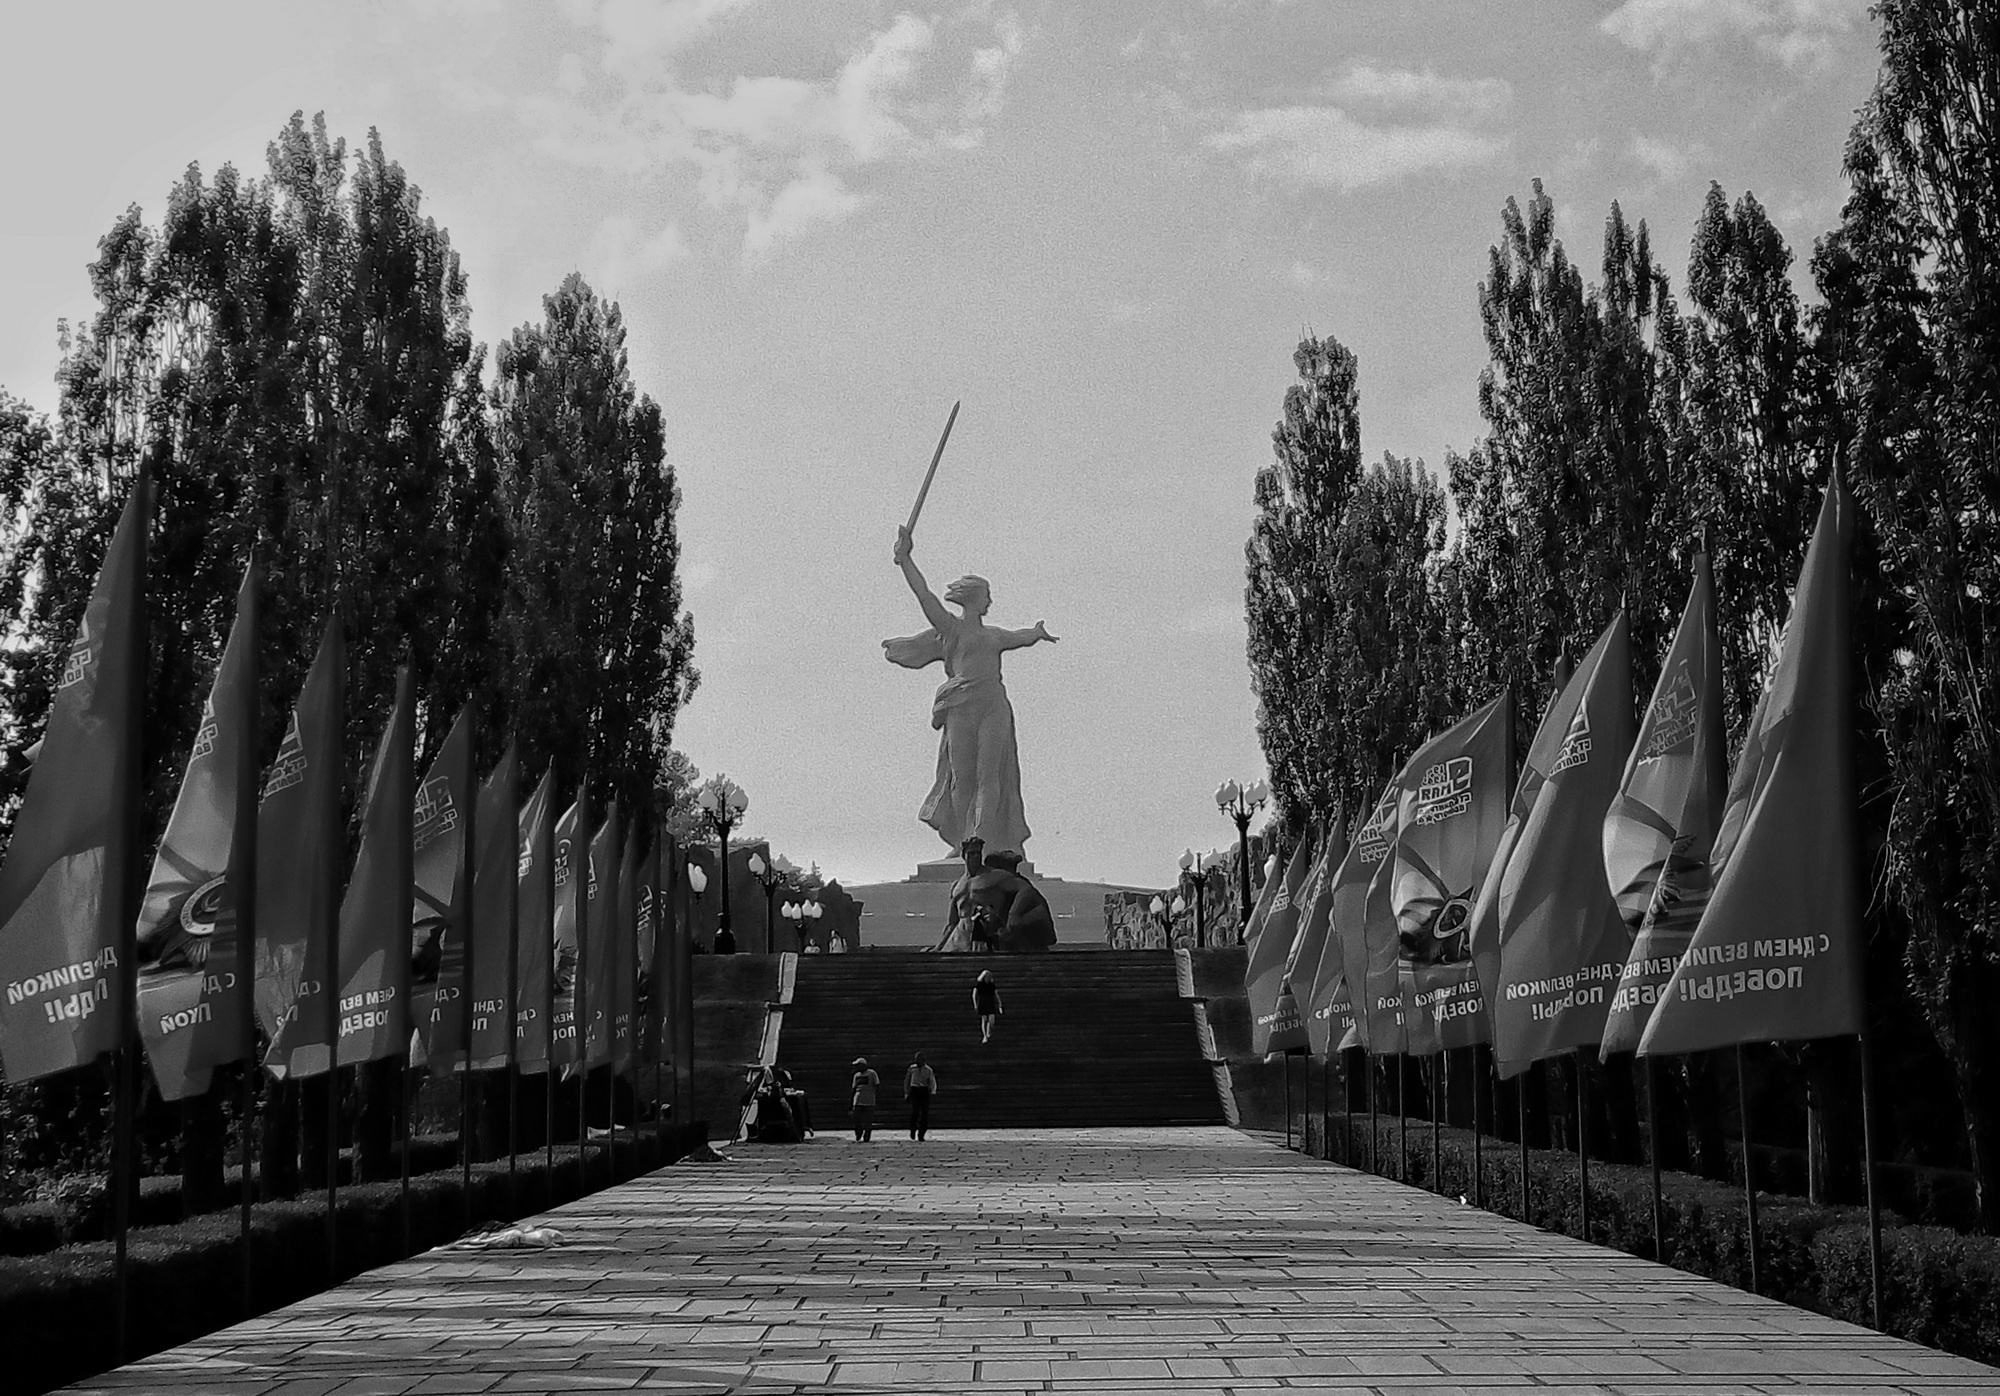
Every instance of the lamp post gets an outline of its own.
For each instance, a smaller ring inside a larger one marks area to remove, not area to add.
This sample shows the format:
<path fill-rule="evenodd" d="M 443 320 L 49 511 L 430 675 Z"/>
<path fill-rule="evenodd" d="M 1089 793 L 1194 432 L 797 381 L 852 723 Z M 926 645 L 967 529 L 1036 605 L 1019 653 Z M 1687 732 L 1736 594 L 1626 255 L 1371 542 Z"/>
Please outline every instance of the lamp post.
<path fill-rule="evenodd" d="M 699 904 L 707 884 L 707 876 L 705 870 L 691 860 L 685 866 L 685 876 L 695 904 Z M 689 934 L 691 951 L 698 951 L 700 947 L 693 937 L 694 914 L 690 909 L 689 918 Z"/>
<path fill-rule="evenodd" d="M 1237 943 L 1242 944 L 1252 909 L 1250 882 L 1251 868 L 1247 831 L 1253 817 L 1269 798 L 1269 785 L 1261 779 L 1245 786 L 1233 780 L 1226 780 L 1218 788 L 1214 795 L 1219 810 L 1235 822 L 1239 837 L 1241 884 L 1241 918 L 1237 934 Z"/>
<path fill-rule="evenodd" d="M 1196 948 L 1202 948 L 1206 946 L 1205 923 L 1205 867 L 1191 849 L 1186 849 L 1179 859 L 1180 875 L 1183 893 L 1192 893 L 1196 924 L 1195 943 Z M 1182 899 L 1177 897 L 1176 915 L 1180 912 Z"/>
<path fill-rule="evenodd" d="M 766 936 L 766 955 L 775 953 L 775 924 L 777 917 L 776 894 L 786 879 L 783 871 L 772 863 L 767 863 L 760 855 L 753 853 L 748 864 L 749 870 L 766 893 L 767 901 Z"/>
<path fill-rule="evenodd" d="M 1163 948 L 1171 948 L 1171 928 L 1167 917 L 1168 905 L 1160 894 L 1154 894 L 1148 905 L 1148 910 L 1161 930 L 1163 938 Z"/>
<path fill-rule="evenodd" d="M 720 893 L 716 950 L 720 953 L 733 953 L 735 947 L 729 902 L 729 879 L 727 866 L 729 833 L 747 810 L 748 799 L 741 787 L 725 778 L 704 787 L 697 797 L 696 803 L 702 814 L 717 832 L 719 844 L 718 873 Z"/>

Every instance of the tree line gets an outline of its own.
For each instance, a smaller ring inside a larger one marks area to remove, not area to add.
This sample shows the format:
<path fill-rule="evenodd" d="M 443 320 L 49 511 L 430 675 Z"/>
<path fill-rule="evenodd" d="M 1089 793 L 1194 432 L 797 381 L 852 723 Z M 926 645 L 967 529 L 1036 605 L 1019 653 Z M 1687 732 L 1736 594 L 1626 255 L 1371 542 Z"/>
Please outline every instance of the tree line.
<path fill-rule="evenodd" d="M 1422 740 L 1509 684 L 1520 699 L 1517 749 L 1525 749 L 1560 655 L 1577 656 L 1621 603 L 1630 613 L 1637 694 L 1650 692 L 1698 552 L 1714 560 L 1731 740 L 1739 743 L 1764 680 L 1828 471 L 1844 470 L 1860 505 L 1853 567 L 1857 736 L 1875 1009 L 1906 1098 L 1955 1100 L 1959 1131 L 1916 1151 L 1972 1167 L 1985 1228 L 2000 1226 L 2000 1030 L 1990 1009 L 2000 985 L 2000 318 L 2000 31 L 1944 0 L 1892 0 L 1878 7 L 1883 63 L 1845 148 L 1849 194 L 1838 224 L 1817 239 L 1807 264 L 1817 299 L 1803 303 L 1793 284 L 1793 252 L 1755 197 L 1711 186 L 1697 221 L 1679 294 L 1654 254 L 1646 226 L 1612 204 L 1592 277 L 1556 236 L 1553 203 L 1538 180 L 1525 201 L 1508 200 L 1477 298 L 1489 359 L 1477 386 L 1485 437 L 1435 474 L 1394 455 L 1364 466 L 1359 445 L 1358 364 L 1337 339 L 1308 334 L 1299 345 L 1247 549 L 1249 649 L 1260 731 L 1281 821 L 1292 830 L 1356 817 Z M 1804 1066 L 1822 1105 L 1841 1095 L 1809 1052 Z"/>
<path fill-rule="evenodd" d="M 328 615 L 340 616 L 346 637 L 345 761 L 350 798 L 405 663 L 424 702 L 418 735 L 429 754 L 466 702 L 477 714 L 483 770 L 512 737 L 529 782 L 552 764 L 564 789 L 589 776 L 593 794 L 659 826 L 686 802 L 695 771 L 671 746 L 675 719 L 699 681 L 679 574 L 678 485 L 659 406 L 633 384 L 621 311 L 573 273 L 543 300 L 541 321 L 516 327 L 491 355 L 471 338 L 468 283 L 450 239 L 374 131 L 356 151 L 296 113 L 269 146 L 263 175 L 189 167 L 154 224 L 134 205 L 105 232 L 88 272 L 97 307 L 87 324 L 60 326 L 59 404 L 51 418 L 0 390 L 0 666 L 0 839 L 8 835 L 67 648 L 124 500 L 142 467 L 156 484 L 143 745 L 146 848 L 166 823 L 252 550 L 262 561 L 263 760 L 272 759 Z"/>

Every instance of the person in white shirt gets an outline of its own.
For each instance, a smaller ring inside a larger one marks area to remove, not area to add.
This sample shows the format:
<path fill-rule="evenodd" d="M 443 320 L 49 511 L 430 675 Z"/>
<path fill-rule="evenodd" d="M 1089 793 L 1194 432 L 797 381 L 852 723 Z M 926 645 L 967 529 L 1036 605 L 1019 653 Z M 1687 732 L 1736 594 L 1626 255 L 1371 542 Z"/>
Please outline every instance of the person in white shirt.
<path fill-rule="evenodd" d="M 936 1078 L 922 1051 L 918 1051 L 906 1072 L 905 1090 L 910 1109 L 909 1129 L 911 1140 L 921 1142 L 926 1138 L 929 1125 L 931 1101 L 937 1088 Z"/>

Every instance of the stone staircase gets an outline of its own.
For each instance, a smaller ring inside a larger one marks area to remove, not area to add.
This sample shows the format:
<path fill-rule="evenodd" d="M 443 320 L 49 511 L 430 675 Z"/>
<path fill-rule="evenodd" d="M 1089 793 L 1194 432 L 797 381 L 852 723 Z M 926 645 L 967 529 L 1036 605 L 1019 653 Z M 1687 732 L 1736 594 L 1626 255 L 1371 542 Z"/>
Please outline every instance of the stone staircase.
<path fill-rule="evenodd" d="M 1167 951 L 1069 951 L 1033 956 L 986 957 L 874 950 L 845 956 L 800 958 L 792 1002 L 784 1012 L 777 1059 L 811 1095 L 816 1125 L 826 1134 L 847 1128 L 851 1060 L 864 1055 L 883 1078 L 876 1126 L 887 1133 L 905 1128 L 902 1077 L 914 1051 L 923 1049 L 940 1082 L 932 1118 L 937 1129 L 1221 1124 L 1225 1121 L 1214 1076 L 1202 1053 L 1193 1004 L 1178 993 L 1173 955 Z M 1005 1009 L 992 1043 L 982 1046 L 970 995 L 974 976 L 987 967 L 995 973 Z"/>

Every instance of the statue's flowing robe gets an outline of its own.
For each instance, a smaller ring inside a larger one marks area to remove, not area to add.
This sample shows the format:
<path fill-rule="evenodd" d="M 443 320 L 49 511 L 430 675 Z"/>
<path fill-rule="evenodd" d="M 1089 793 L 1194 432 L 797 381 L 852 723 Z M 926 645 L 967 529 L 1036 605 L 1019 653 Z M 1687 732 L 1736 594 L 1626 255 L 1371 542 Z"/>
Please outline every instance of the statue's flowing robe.
<path fill-rule="evenodd" d="M 1025 820 L 1013 711 L 998 674 L 990 678 L 951 677 L 936 691 L 931 725 L 941 732 L 935 782 L 918 813 L 955 852 L 974 836 L 983 839 L 987 851 L 1022 852 L 1030 832 Z M 905 668 L 919 669 L 945 660 L 945 638 L 934 627 L 918 635 L 885 641 L 886 657 Z"/>

